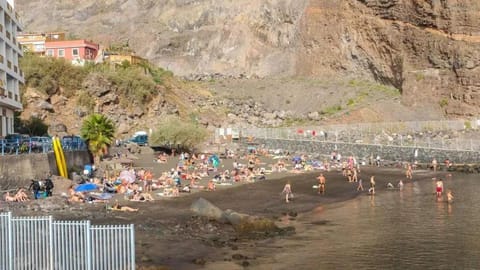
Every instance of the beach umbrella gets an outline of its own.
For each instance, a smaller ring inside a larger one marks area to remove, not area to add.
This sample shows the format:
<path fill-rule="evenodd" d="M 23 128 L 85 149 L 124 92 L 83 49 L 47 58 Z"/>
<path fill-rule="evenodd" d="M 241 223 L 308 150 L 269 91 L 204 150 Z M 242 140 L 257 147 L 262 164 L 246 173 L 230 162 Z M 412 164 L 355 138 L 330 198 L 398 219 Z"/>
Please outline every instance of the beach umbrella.
<path fill-rule="evenodd" d="M 299 156 L 295 156 L 293 159 L 294 162 L 297 163 L 301 161 L 301 157 Z"/>
<path fill-rule="evenodd" d="M 87 192 L 95 190 L 98 188 L 96 184 L 92 183 L 86 183 L 84 184 L 78 185 L 75 189 L 76 192 Z"/>
<path fill-rule="evenodd" d="M 125 170 L 120 173 L 119 178 L 128 182 L 131 183 L 135 182 L 136 178 L 135 173 L 127 170 Z"/>

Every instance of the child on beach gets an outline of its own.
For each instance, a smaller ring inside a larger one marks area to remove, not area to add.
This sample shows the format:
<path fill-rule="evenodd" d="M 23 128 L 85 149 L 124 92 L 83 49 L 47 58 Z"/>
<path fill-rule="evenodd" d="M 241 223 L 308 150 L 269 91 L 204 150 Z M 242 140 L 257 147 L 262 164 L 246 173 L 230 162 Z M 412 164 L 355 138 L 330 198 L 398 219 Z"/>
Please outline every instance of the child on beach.
<path fill-rule="evenodd" d="M 403 186 L 404 186 L 403 182 L 400 178 L 398 185 L 397 185 L 400 190 L 403 190 Z"/>
<path fill-rule="evenodd" d="M 443 183 L 442 179 L 438 178 L 436 182 L 436 193 L 437 197 L 441 197 L 443 192 Z"/>
<path fill-rule="evenodd" d="M 360 178 L 358 182 L 357 191 L 363 191 L 364 190 L 362 182 L 364 181 Z"/>
<path fill-rule="evenodd" d="M 286 203 L 289 203 L 289 199 L 293 197 L 293 193 L 292 193 L 290 181 L 288 181 L 285 185 L 283 189 L 282 194 L 285 194 L 285 197 Z"/>
<path fill-rule="evenodd" d="M 447 201 L 448 203 L 452 203 L 454 198 L 454 197 L 451 190 L 448 190 L 447 195 Z"/>
<path fill-rule="evenodd" d="M 375 176 L 371 176 L 370 180 L 370 184 L 369 193 L 373 195 L 375 194 Z"/>

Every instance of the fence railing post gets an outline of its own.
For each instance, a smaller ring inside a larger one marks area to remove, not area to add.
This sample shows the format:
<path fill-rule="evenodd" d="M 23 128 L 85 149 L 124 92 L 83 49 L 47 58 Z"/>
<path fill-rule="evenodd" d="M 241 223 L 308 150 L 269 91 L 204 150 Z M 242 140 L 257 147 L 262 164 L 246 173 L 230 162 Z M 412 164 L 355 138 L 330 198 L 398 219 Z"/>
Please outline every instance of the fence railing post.
<path fill-rule="evenodd" d="M 14 260 L 13 251 L 13 235 L 12 218 L 12 214 L 13 213 L 9 212 L 7 214 L 7 223 L 8 229 L 7 227 L 8 233 L 7 231 L 8 239 L 8 255 L 9 255 L 7 259 L 8 259 L 9 270 L 13 270 L 13 258 Z"/>
<path fill-rule="evenodd" d="M 131 270 L 135 270 L 135 237 L 134 224 L 130 224 L 130 236 L 131 248 L 130 252 L 131 260 Z"/>
<path fill-rule="evenodd" d="M 54 255 L 53 257 L 54 251 L 54 244 L 53 225 L 53 218 L 54 217 L 50 216 L 48 218 L 49 242 L 49 266 L 50 270 L 53 270 L 54 268 Z"/>
<path fill-rule="evenodd" d="M 87 238 L 85 242 L 86 242 L 86 263 L 87 265 L 86 270 L 92 270 L 92 233 L 90 220 L 89 222 L 88 220 L 85 226 L 86 226 L 86 238 Z"/>

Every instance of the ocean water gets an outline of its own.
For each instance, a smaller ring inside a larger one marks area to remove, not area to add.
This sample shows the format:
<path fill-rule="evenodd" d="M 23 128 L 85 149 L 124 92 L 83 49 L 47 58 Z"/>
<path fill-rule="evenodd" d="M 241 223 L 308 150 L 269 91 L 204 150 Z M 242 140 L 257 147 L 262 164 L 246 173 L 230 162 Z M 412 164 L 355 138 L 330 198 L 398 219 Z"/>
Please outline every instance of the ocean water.
<path fill-rule="evenodd" d="M 445 188 L 453 191 L 456 200 L 451 204 L 437 200 L 434 194 L 435 181 L 431 180 L 416 181 L 405 184 L 403 191 L 393 190 L 379 192 L 374 196 L 362 195 L 350 201 L 326 206 L 320 206 L 311 213 L 305 214 L 297 220 L 297 234 L 289 238 L 266 243 L 260 247 L 257 263 L 250 268 L 255 269 L 465 269 L 480 269 L 480 176 L 471 174 L 455 176 L 455 179 L 444 181 Z"/>

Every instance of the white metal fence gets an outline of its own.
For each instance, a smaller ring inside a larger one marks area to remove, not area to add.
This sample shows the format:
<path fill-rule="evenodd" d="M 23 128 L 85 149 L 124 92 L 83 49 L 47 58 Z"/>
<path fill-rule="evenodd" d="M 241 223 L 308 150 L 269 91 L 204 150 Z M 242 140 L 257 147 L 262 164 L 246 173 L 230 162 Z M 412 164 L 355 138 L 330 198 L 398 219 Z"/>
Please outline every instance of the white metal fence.
<path fill-rule="evenodd" d="M 134 225 L 116 225 L 94 226 L 88 221 L 55 221 L 51 216 L 43 217 L 12 217 L 12 213 L 0 213 L 0 269 L 7 270 L 98 270 L 106 269 L 117 270 L 135 270 L 135 264 Z"/>
<path fill-rule="evenodd" d="M 352 143 L 402 146 L 445 149 L 450 150 L 463 150 L 480 151 L 480 140 L 454 138 L 446 136 L 442 136 L 442 132 L 449 131 L 453 132 L 460 131 L 467 129 L 478 129 L 478 121 L 450 120 L 452 121 L 425 121 L 353 124 L 341 125 L 329 125 L 310 127 L 266 128 L 230 128 L 230 130 L 234 130 L 239 133 L 241 138 L 281 139 L 292 140 L 305 140 Z M 226 129 L 217 129 L 215 136 L 215 141 L 221 141 L 225 139 Z M 438 136 L 431 136 L 435 134 Z"/>

